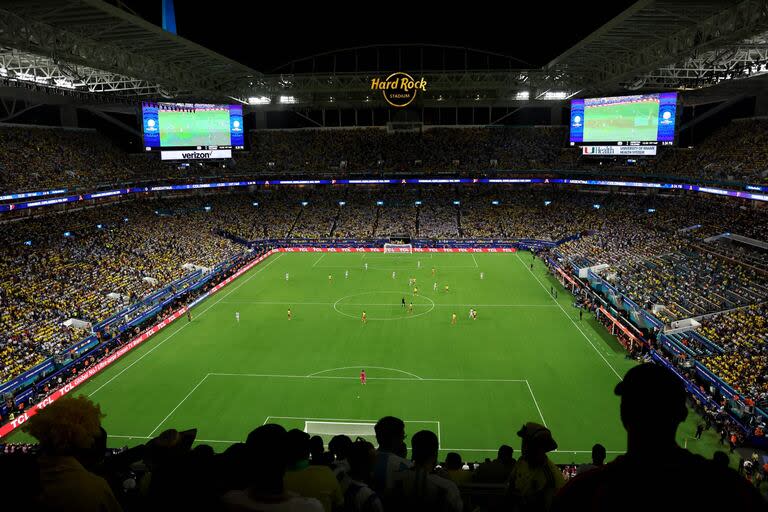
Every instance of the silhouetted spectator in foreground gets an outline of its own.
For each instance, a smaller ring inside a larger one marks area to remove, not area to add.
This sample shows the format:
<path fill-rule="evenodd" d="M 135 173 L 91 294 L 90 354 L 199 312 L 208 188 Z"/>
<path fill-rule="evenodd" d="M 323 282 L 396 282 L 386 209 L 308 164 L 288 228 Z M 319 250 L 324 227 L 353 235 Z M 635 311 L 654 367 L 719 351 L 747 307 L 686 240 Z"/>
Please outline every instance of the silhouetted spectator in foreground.
<path fill-rule="evenodd" d="M 336 435 L 330 441 L 328 446 L 330 454 L 333 460 L 330 466 L 341 488 L 342 494 L 346 493 L 347 488 L 351 482 L 349 474 L 350 466 L 348 458 L 353 444 L 351 439 L 345 435 Z"/>
<path fill-rule="evenodd" d="M 110 512 L 122 510 L 107 482 L 102 478 L 87 470 L 79 458 L 88 464 L 94 461 L 93 448 L 103 444 L 103 432 L 100 421 L 103 416 L 99 407 L 84 396 L 73 397 L 66 396 L 40 410 L 22 429 L 40 442 L 40 454 L 38 458 L 41 494 L 29 504 L 32 509 L 45 511 Z"/>
<path fill-rule="evenodd" d="M 435 471 L 438 452 L 438 438 L 432 431 L 422 430 L 413 435 L 411 444 L 413 460 L 413 466 L 405 471 L 404 477 L 396 482 L 393 490 L 394 500 L 387 502 L 387 510 L 392 510 L 420 512 L 461 512 L 463 504 L 457 485 L 447 477 L 446 473 L 443 477 Z"/>
<path fill-rule="evenodd" d="M 348 455 L 350 481 L 345 491 L 344 498 L 344 511 L 349 512 L 383 512 L 383 506 L 380 497 L 370 486 L 372 478 L 374 464 L 376 460 L 376 451 L 373 445 L 364 439 L 358 438 L 348 449 Z"/>
<path fill-rule="evenodd" d="M 288 448 L 287 446 L 288 466 L 284 481 L 286 490 L 295 492 L 303 496 L 317 498 L 322 504 L 325 511 L 330 512 L 333 508 L 341 506 L 343 499 L 341 488 L 334 474 L 328 466 L 310 465 L 309 459 L 310 453 L 310 438 L 308 434 L 298 429 L 293 429 L 287 433 Z"/>
<path fill-rule="evenodd" d="M 598 443 L 593 446 L 592 451 L 592 463 L 588 464 L 583 464 L 578 467 L 576 475 L 579 475 L 586 472 L 603 466 L 606 456 L 606 450 L 604 446 Z"/>
<path fill-rule="evenodd" d="M 323 440 L 320 436 L 315 435 L 310 438 L 310 460 L 312 465 L 321 465 L 330 466 L 333 461 L 333 456 L 329 453 L 325 451 Z"/>
<path fill-rule="evenodd" d="M 459 453 L 451 452 L 446 455 L 445 465 L 443 467 L 447 472 L 449 478 L 458 486 L 472 482 L 472 472 L 463 470 L 464 464 Z"/>
<path fill-rule="evenodd" d="M 722 451 L 717 451 L 713 453 L 712 460 L 715 464 L 723 468 L 728 468 L 730 463 L 729 455 Z"/>
<path fill-rule="evenodd" d="M 533 512 L 548 511 L 556 493 L 564 484 L 564 480 L 561 470 L 547 457 L 546 453 L 557 449 L 557 444 L 554 440 L 550 430 L 544 426 L 533 422 L 528 422 L 516 434 L 522 438 L 521 456 L 512 469 L 509 480 L 508 493 L 512 511 Z"/>
<path fill-rule="evenodd" d="M 406 459 L 405 441 L 405 426 L 403 421 L 395 417 L 387 416 L 380 419 L 376 424 L 374 428 L 378 446 L 373 476 L 373 488 L 382 496 L 386 496 L 393 486 L 400 473 L 411 467 L 411 462 Z"/>
<path fill-rule="evenodd" d="M 232 512 L 322 512 L 323 508 L 320 502 L 313 498 L 300 497 L 293 493 L 285 492 L 283 482 L 286 465 L 287 433 L 283 427 L 273 424 L 266 424 L 250 433 L 246 444 L 250 457 L 250 466 L 248 470 L 252 475 L 253 483 L 246 490 L 230 491 L 221 498 L 225 510 Z"/>
<path fill-rule="evenodd" d="M 492 461 L 487 461 L 480 464 L 473 474 L 473 480 L 478 483 L 502 483 L 506 482 L 510 474 L 515 463 L 515 460 L 513 456 L 514 450 L 511 446 L 503 445 L 498 449 L 498 454 L 496 459 Z"/>
<path fill-rule="evenodd" d="M 621 420 L 627 432 L 627 453 L 603 467 L 576 477 L 563 489 L 556 500 L 554 511 L 647 511 L 652 509 L 711 511 L 738 510 L 742 512 L 765 510 L 766 505 L 756 490 L 735 472 L 677 446 L 675 437 L 678 426 L 687 417 L 686 396 L 682 383 L 668 370 L 653 364 L 643 364 L 628 371 L 623 380 L 616 386 L 615 393 L 621 397 Z"/>

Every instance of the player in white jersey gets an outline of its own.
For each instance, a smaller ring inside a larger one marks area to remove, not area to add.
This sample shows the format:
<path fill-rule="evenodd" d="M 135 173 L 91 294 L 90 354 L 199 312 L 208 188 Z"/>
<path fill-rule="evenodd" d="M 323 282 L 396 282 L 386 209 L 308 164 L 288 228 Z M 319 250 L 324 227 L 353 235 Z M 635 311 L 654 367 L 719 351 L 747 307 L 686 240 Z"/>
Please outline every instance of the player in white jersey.
<path fill-rule="evenodd" d="M 474 310 L 471 308 L 470 307 L 469 314 L 469 319 L 472 319 L 474 314 Z"/>
<path fill-rule="evenodd" d="M 287 271 L 285 274 L 285 280 L 288 281 L 289 279 L 289 274 Z"/>
<path fill-rule="evenodd" d="M 392 279 L 395 279 L 396 277 L 396 272 L 393 271 L 392 274 Z"/>
<path fill-rule="evenodd" d="M 433 285 L 433 292 L 436 292 L 437 290 L 437 286 L 438 286 L 436 282 Z"/>
<path fill-rule="evenodd" d="M 236 321 L 239 323 L 240 318 L 240 314 L 241 313 L 237 312 L 235 314 Z"/>
<path fill-rule="evenodd" d="M 368 265 L 367 261 L 364 265 L 365 270 L 367 271 L 368 269 Z"/>
<path fill-rule="evenodd" d="M 345 278 L 348 278 L 349 276 L 349 271 L 347 270 L 345 270 Z"/>
<path fill-rule="evenodd" d="M 480 279 L 483 280 L 484 278 L 484 272 L 481 272 L 480 275 Z"/>
<path fill-rule="evenodd" d="M 419 259 L 417 262 L 417 268 L 420 269 L 421 267 L 421 263 Z"/>

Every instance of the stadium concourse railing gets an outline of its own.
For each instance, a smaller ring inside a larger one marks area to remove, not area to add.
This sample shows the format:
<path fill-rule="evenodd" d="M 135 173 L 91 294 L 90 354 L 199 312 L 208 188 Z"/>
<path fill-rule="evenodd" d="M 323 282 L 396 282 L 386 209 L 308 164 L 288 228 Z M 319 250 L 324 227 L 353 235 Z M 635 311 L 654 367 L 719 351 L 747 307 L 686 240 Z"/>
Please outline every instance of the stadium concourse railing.
<path fill-rule="evenodd" d="M 283 179 L 267 180 L 254 180 L 147 186 L 138 186 L 94 192 L 73 194 L 57 197 L 36 199 L 40 197 L 47 197 L 49 191 L 12 194 L 3 197 L 23 196 L 26 200 L 32 196 L 36 200 L 0 204 L 0 213 L 25 210 L 36 208 L 127 196 L 138 194 L 253 187 L 258 186 L 357 185 L 452 184 L 560 184 L 580 186 L 617 187 L 688 191 L 725 196 L 757 201 L 768 202 L 768 186 L 749 186 L 744 188 L 748 191 L 724 189 L 695 184 L 677 183 L 638 182 L 615 180 L 557 178 L 475 178 L 459 177 L 457 178 L 423 178 L 355 179 L 343 178 L 287 180 Z"/>
<path fill-rule="evenodd" d="M 740 394 L 696 359 L 696 355 L 693 351 L 677 341 L 675 336 L 663 333 L 664 323 L 659 319 L 642 308 L 592 271 L 587 270 L 587 284 L 582 283 L 594 291 L 597 298 L 602 304 L 612 306 L 626 313 L 629 321 L 647 332 L 656 334 L 657 347 L 648 349 L 652 359 L 670 369 L 679 377 L 690 394 L 707 407 L 716 410 L 720 406 L 711 395 L 702 392 L 701 386 L 679 371 L 670 359 L 687 359 L 686 365 L 695 371 L 695 375 L 705 384 L 721 396 L 725 397 L 731 405 L 727 413 L 735 425 L 748 435 L 753 431 L 745 422 L 746 418 L 745 412 L 750 409 L 745 401 L 746 397 Z M 723 349 L 696 331 L 685 335 L 694 339 L 716 353 L 722 353 Z M 765 438 L 759 439 L 752 436 L 749 441 L 758 446 L 768 447 L 768 442 Z M 764 421 L 768 421 L 768 413 L 756 406 L 753 412 Z M 550 267 L 560 269 L 561 264 L 547 256 L 546 261 Z M 574 273 L 577 277 L 581 268 L 571 262 Z M 555 253 L 561 260 L 566 261 L 555 249 Z"/>

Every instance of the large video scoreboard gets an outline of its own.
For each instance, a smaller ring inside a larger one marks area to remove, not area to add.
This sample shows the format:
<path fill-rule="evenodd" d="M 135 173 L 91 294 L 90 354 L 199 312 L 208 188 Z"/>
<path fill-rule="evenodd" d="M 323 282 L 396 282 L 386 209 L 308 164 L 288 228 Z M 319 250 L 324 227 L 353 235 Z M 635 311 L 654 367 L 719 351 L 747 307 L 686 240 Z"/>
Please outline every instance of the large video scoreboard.
<path fill-rule="evenodd" d="M 612 97 L 577 99 L 571 101 L 570 129 L 570 146 L 582 146 L 583 154 L 630 155 L 656 155 L 656 146 L 673 145 L 675 138 L 675 130 L 677 111 L 677 92 Z"/>
<path fill-rule="evenodd" d="M 144 146 L 146 151 L 160 151 L 162 160 L 174 160 L 232 158 L 232 150 L 244 150 L 244 135 L 242 105 L 195 104 L 191 103 L 163 103 L 143 102 L 142 107 L 142 117 Z"/>

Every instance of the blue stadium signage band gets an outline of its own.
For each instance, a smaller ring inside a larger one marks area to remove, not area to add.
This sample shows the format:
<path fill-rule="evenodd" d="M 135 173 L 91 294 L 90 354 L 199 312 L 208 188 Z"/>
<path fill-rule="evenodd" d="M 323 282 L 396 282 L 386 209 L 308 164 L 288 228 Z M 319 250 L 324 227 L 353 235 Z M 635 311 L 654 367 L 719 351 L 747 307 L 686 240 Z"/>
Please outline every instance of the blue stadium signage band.
<path fill-rule="evenodd" d="M 184 185 L 171 185 L 144 187 L 135 187 L 92 193 L 0 205 L 0 212 L 4 212 L 113 197 L 132 194 L 171 191 L 178 191 L 276 185 L 288 186 L 311 185 L 362 185 L 377 184 L 384 185 L 407 184 L 470 184 L 475 183 L 498 184 L 564 184 L 590 186 L 603 186 L 681 190 L 732 197 L 750 200 L 768 202 L 768 194 L 739 191 L 689 184 L 677 184 L 607 180 L 593 180 L 549 178 L 459 178 L 447 179 L 411 178 L 409 179 L 329 179 L 307 180 L 259 180 L 204 183 Z M 62 190 L 29 193 L 41 197 L 66 192 Z M 760 192 L 768 192 L 768 187 L 746 187 L 751 190 L 760 188 Z"/>

